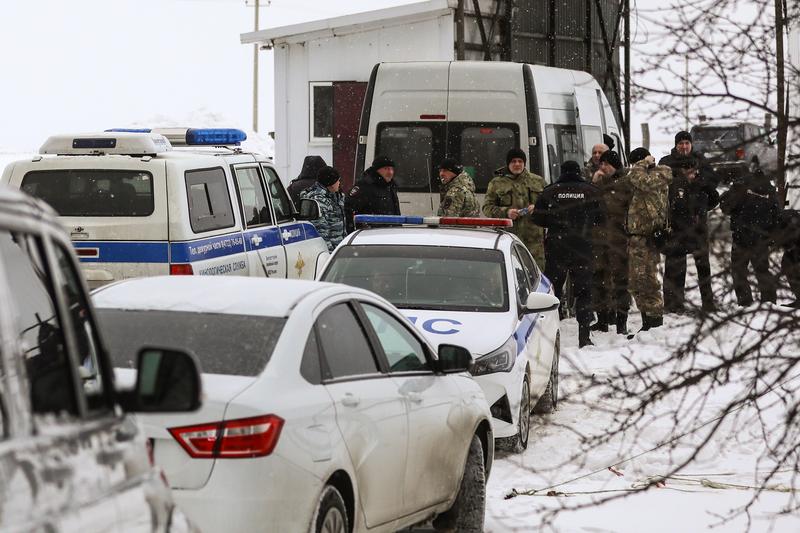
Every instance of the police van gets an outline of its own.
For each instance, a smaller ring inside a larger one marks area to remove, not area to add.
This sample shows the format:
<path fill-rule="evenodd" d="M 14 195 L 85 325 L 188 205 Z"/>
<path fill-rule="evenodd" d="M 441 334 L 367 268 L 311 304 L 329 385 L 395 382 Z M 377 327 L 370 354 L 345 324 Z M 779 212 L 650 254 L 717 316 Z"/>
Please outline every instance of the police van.
<path fill-rule="evenodd" d="M 327 246 L 311 223 L 300 219 L 269 158 L 238 148 L 246 138 L 244 131 L 231 129 L 108 130 L 98 134 L 60 135 L 49 137 L 36 157 L 8 164 L 1 181 L 48 202 L 58 213 L 75 247 L 89 285 L 95 287 L 125 278 L 160 275 L 234 275 L 313 279 L 318 266 L 328 258 Z"/>
<path fill-rule="evenodd" d="M 395 178 L 398 187 L 401 210 L 404 214 L 424 215 L 436 212 L 439 200 L 436 166 L 445 156 L 457 159 L 474 179 L 480 203 L 496 168 L 504 166 L 506 153 L 513 147 L 521 147 L 528 155 L 528 168 L 550 183 L 558 179 L 560 164 L 567 160 L 582 162 L 590 158 L 592 145 L 603 142 L 603 133 L 614 138 L 617 152 L 625 153 L 620 130 L 608 100 L 596 80 L 586 72 L 510 62 L 454 61 L 450 62 L 423 62 L 379 63 L 373 69 L 368 85 L 360 123 L 355 169 L 357 177 L 376 155 L 385 155 L 397 162 Z"/>

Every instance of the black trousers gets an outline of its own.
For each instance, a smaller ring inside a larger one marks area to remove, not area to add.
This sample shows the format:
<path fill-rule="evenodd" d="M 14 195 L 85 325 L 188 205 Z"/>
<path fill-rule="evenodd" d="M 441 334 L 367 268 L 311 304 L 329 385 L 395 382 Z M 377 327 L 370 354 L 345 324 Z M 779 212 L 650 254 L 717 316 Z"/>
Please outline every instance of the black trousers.
<path fill-rule="evenodd" d="M 731 271 L 736 298 L 740 305 L 750 305 L 753 301 L 752 291 L 748 279 L 748 266 L 752 264 L 756 277 L 760 294 L 760 301 L 776 302 L 776 279 L 769 269 L 769 248 L 761 246 L 744 246 L 734 242 L 731 251 Z"/>
<path fill-rule="evenodd" d="M 666 255 L 665 264 L 663 289 L 665 310 L 668 311 L 683 308 L 685 301 L 685 282 L 687 267 L 687 254 L 673 252 Z M 714 306 L 714 301 L 711 284 L 711 274 L 709 252 L 707 246 L 690 253 L 693 257 L 698 274 L 702 305 L 707 306 Z"/>
<path fill-rule="evenodd" d="M 794 294 L 796 300 L 800 300 L 800 261 L 798 261 L 796 255 L 788 252 L 784 252 L 781 262 L 781 275 L 786 277 L 790 288 Z"/>
<path fill-rule="evenodd" d="M 555 296 L 561 300 L 563 294 L 565 281 L 569 275 L 571 281 L 576 302 L 576 317 L 579 324 L 587 327 L 593 319 L 592 294 L 593 267 L 590 253 L 586 254 L 576 254 L 573 249 L 563 249 L 559 246 L 548 246 L 546 243 L 545 248 L 546 265 L 545 274 L 552 283 Z"/>

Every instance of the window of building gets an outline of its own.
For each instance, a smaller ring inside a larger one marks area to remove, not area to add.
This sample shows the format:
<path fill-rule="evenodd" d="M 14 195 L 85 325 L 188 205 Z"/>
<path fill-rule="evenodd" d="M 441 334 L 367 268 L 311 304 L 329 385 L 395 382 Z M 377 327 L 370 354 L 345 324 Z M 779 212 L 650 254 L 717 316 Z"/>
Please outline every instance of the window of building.
<path fill-rule="evenodd" d="M 224 170 L 220 168 L 207 169 L 190 171 L 185 172 L 185 178 L 188 196 L 191 229 L 196 233 L 204 232 L 234 226 L 234 220 L 230 197 Z"/>
<path fill-rule="evenodd" d="M 332 142 L 333 132 L 333 87 L 332 82 L 311 82 L 309 86 L 310 102 L 310 142 Z"/>

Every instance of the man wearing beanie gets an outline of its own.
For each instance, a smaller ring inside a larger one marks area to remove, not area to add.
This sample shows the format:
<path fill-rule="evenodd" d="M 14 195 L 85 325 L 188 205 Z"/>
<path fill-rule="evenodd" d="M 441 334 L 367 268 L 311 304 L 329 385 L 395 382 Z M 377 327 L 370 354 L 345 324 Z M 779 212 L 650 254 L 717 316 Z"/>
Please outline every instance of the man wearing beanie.
<path fill-rule="evenodd" d="M 571 278 L 576 299 L 576 312 L 579 329 L 579 348 L 590 344 L 590 324 L 593 314 L 592 310 L 591 291 L 593 263 L 592 250 L 594 229 L 605 221 L 605 215 L 600 191 L 582 178 L 580 165 L 574 161 L 566 161 L 561 166 L 561 175 L 557 181 L 544 189 L 536 202 L 532 217 L 535 223 L 547 229 L 545 244 L 546 264 L 545 275 L 552 282 L 555 296 L 561 299 L 567 275 Z"/>
<path fill-rule="evenodd" d="M 609 150 L 602 153 L 599 159 L 599 168 L 592 178 L 592 182 L 600 191 L 606 214 L 605 223 L 595 228 L 593 248 L 594 257 L 593 306 L 597 314 L 597 322 L 592 326 L 592 330 L 607 332 L 609 324 L 615 324 L 617 334 L 627 334 L 627 317 L 630 304 L 630 295 L 628 291 L 628 237 L 626 233 L 625 226 L 631 195 L 631 191 L 626 178 L 627 173 L 617 152 Z"/>
<path fill-rule="evenodd" d="M 439 165 L 439 175 L 441 183 L 440 190 L 440 203 L 437 216 L 460 217 L 480 217 L 478 202 L 475 193 L 475 186 L 472 179 L 454 159 L 446 158 Z"/>
<path fill-rule="evenodd" d="M 509 218 L 513 220 L 513 227 L 509 230 L 521 239 L 535 259 L 540 269 L 544 269 L 545 265 L 543 230 L 534 224 L 529 215 L 546 184 L 543 178 L 528 171 L 525 167 L 527 157 L 525 152 L 518 148 L 513 148 L 506 154 L 506 166 L 495 171 L 495 177 L 489 182 L 482 210 L 484 215 L 491 218 Z M 528 209 L 527 215 L 520 215 L 520 209 Z"/>
<path fill-rule="evenodd" d="M 692 138 L 690 133 L 686 131 L 680 131 L 675 136 L 674 141 L 674 146 L 669 155 L 662 157 L 658 164 L 669 166 L 673 172 L 673 178 L 677 178 L 681 171 L 680 169 L 690 162 L 697 168 L 699 177 L 704 181 L 717 185 L 718 177 L 714 172 L 701 153 L 693 151 Z"/>
<path fill-rule="evenodd" d="M 646 149 L 640 147 L 631 152 L 629 158 L 631 167 L 626 178 L 632 193 L 627 213 L 626 230 L 629 237 L 628 248 L 629 269 L 628 280 L 628 287 L 641 314 L 642 324 L 640 331 L 661 326 L 663 322 L 664 305 L 661 286 L 658 276 L 658 267 L 660 260 L 660 254 L 655 240 L 664 235 L 668 225 L 669 195 L 669 186 L 672 181 L 672 172 L 669 167 L 655 164 L 655 160 Z"/>
<path fill-rule="evenodd" d="M 397 186 L 394 180 L 395 164 L 391 159 L 385 156 L 378 156 L 350 191 L 345 201 L 347 229 L 349 233 L 354 230 L 353 217 L 357 214 L 400 215 L 399 199 L 397 193 Z"/>
<path fill-rule="evenodd" d="M 345 238 L 345 220 L 344 197 L 340 190 L 341 182 L 339 173 L 333 168 L 329 166 L 324 166 L 318 171 L 316 184 L 301 193 L 301 199 L 315 200 L 319 206 L 320 214 L 319 218 L 311 221 L 328 246 L 328 250 L 332 251 Z"/>

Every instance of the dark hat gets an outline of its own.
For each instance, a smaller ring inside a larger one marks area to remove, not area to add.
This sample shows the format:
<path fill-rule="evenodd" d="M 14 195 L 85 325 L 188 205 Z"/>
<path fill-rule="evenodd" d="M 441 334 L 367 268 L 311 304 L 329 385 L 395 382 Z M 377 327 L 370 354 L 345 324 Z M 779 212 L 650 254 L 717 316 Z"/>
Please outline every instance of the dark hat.
<path fill-rule="evenodd" d="M 461 173 L 463 169 L 454 158 L 446 158 L 441 161 L 437 168 L 447 170 L 457 175 Z"/>
<path fill-rule="evenodd" d="M 692 138 L 690 133 L 686 131 L 679 131 L 675 136 L 675 145 L 682 141 L 687 141 L 691 143 L 692 142 Z"/>
<path fill-rule="evenodd" d="M 519 148 L 513 148 L 508 151 L 506 158 L 506 165 L 508 166 L 513 159 L 517 158 L 521 159 L 525 162 L 527 162 L 527 157 L 524 151 Z"/>
<path fill-rule="evenodd" d="M 330 186 L 334 184 L 340 180 L 340 176 L 337 170 L 329 166 L 325 166 L 318 171 L 317 177 L 317 181 L 322 185 L 326 187 Z"/>
<path fill-rule="evenodd" d="M 298 175 L 298 179 L 308 178 L 312 179 L 316 178 L 318 171 L 327 165 L 321 156 L 315 155 L 305 156 L 300 174 Z"/>
<path fill-rule="evenodd" d="M 576 162 L 571 160 L 568 160 L 561 164 L 560 170 L 562 175 L 567 174 L 571 174 L 579 176 L 581 175 L 581 169 L 580 165 Z"/>
<path fill-rule="evenodd" d="M 629 155 L 629 160 L 630 164 L 634 164 L 642 160 L 651 155 L 647 149 L 643 147 L 640 147 L 633 150 Z"/>
<path fill-rule="evenodd" d="M 620 156 L 616 152 L 612 150 L 608 150 L 601 155 L 599 160 L 601 163 L 605 162 L 612 166 L 616 169 L 620 169 L 623 165 Z"/>
<path fill-rule="evenodd" d="M 614 138 L 607 134 L 603 134 L 603 143 L 607 146 L 609 150 L 613 150 L 615 146 L 615 143 Z"/>
<path fill-rule="evenodd" d="M 394 161 L 387 157 L 379 155 L 373 161 L 371 167 L 376 170 L 381 168 L 388 167 L 395 167 Z"/>

